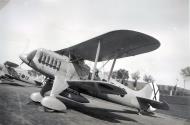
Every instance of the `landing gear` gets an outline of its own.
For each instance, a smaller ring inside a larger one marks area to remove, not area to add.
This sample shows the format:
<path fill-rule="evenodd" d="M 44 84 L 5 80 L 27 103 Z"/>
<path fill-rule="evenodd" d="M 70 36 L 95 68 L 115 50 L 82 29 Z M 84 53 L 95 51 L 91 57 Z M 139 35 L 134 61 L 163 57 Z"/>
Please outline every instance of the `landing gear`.
<path fill-rule="evenodd" d="M 34 92 L 36 93 L 32 93 L 30 97 L 31 100 L 35 102 L 41 102 L 41 101 L 43 97 L 40 93 L 41 92 Z"/>
<path fill-rule="evenodd" d="M 60 101 L 60 100 L 53 96 L 48 96 L 44 97 L 41 101 L 42 106 L 46 107 L 45 108 L 44 111 L 51 111 L 54 110 L 52 111 L 57 111 L 66 112 L 67 108 L 64 103 Z M 50 108 L 51 110 L 49 110 Z"/>
<path fill-rule="evenodd" d="M 52 79 L 48 78 L 46 78 L 44 82 L 45 82 L 45 84 L 42 88 L 40 92 L 38 92 L 32 93 L 30 97 L 32 101 L 37 102 L 41 102 L 41 101 L 43 98 L 46 92 L 47 92 L 52 89 L 53 81 Z"/>
<path fill-rule="evenodd" d="M 138 110 L 137 114 L 140 115 L 149 115 L 153 116 L 154 114 L 155 113 L 147 110 L 142 109 L 138 109 Z"/>
<path fill-rule="evenodd" d="M 41 95 L 44 96 L 46 92 L 50 91 L 52 89 L 53 83 L 53 79 L 50 78 L 46 78 L 45 80 L 45 84 L 42 88 L 40 92 Z"/>
<path fill-rule="evenodd" d="M 54 112 L 55 110 L 47 108 L 48 107 L 43 107 L 43 111 L 46 112 Z"/>
<path fill-rule="evenodd" d="M 142 110 L 138 109 L 137 115 L 142 115 L 141 112 L 141 111 Z"/>

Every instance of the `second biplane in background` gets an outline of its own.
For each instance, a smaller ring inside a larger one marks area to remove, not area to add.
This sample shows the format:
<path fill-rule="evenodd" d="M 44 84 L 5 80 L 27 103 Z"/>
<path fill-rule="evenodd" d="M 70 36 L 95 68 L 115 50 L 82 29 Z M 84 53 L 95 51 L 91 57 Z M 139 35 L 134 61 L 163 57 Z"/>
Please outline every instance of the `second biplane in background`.
<path fill-rule="evenodd" d="M 3 80 L 13 81 L 14 79 L 25 82 L 31 84 L 39 86 L 41 86 L 43 81 L 42 75 L 38 75 L 37 77 L 36 73 L 34 73 L 35 71 L 30 70 L 26 70 L 22 68 L 17 64 L 9 61 L 7 61 L 2 65 L 0 65 L 1 75 L 0 74 L 0 79 Z"/>

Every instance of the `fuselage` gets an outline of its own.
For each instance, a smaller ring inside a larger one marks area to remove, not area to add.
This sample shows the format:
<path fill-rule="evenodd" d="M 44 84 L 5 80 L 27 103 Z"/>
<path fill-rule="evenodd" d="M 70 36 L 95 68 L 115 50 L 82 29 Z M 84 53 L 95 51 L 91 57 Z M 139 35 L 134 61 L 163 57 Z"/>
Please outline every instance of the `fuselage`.
<path fill-rule="evenodd" d="M 20 66 L 16 67 L 13 67 L 5 65 L 2 65 L 1 68 L 4 76 L 9 78 L 14 79 L 20 80 L 28 83 L 35 84 L 36 84 L 35 82 L 36 78 L 30 75 L 28 70 L 25 70 L 19 67 Z"/>

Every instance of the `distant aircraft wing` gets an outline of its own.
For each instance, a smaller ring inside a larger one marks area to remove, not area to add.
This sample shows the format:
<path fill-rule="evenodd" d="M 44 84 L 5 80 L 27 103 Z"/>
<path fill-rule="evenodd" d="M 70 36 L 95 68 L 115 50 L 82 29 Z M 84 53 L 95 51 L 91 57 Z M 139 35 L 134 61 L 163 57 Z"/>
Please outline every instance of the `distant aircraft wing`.
<path fill-rule="evenodd" d="M 15 68 L 19 67 L 19 65 L 15 63 L 8 61 L 7 61 L 3 64 L 6 65 L 10 67 Z"/>
<path fill-rule="evenodd" d="M 87 92 L 94 93 L 101 93 L 108 94 L 123 95 L 127 94 L 125 90 L 121 88 L 106 82 L 100 81 L 82 80 L 84 81 L 80 80 L 77 80 L 79 81 L 67 81 L 67 82 L 69 86 L 69 87 L 82 90 Z"/>
<path fill-rule="evenodd" d="M 165 110 L 169 110 L 169 105 L 165 102 L 164 101 L 162 102 L 157 101 L 144 98 L 140 97 L 137 97 L 137 98 L 140 103 L 140 105 L 151 105 L 153 108 Z"/>
<path fill-rule="evenodd" d="M 81 43 L 68 48 L 56 51 L 59 54 L 68 56 L 69 54 L 75 56 L 76 58 L 80 58 L 91 61 L 94 61 L 95 59 L 98 43 L 100 40 L 100 53 L 98 62 L 99 61 L 103 61 L 112 59 L 116 57 L 119 58 L 127 57 L 136 55 L 152 51 L 158 48 L 160 45 L 159 41 L 152 37 L 148 35 L 139 32 L 127 30 L 119 30 L 115 31 L 112 31 L 94 38 Z"/>

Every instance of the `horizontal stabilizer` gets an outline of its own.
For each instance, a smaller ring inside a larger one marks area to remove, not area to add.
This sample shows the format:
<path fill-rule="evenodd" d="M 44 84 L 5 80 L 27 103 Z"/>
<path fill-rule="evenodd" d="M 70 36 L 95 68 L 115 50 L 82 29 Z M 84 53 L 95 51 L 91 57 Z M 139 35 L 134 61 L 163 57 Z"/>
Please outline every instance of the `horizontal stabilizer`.
<path fill-rule="evenodd" d="M 147 105 L 148 104 L 152 106 L 153 108 L 165 110 L 169 110 L 169 106 L 165 101 L 161 102 L 148 99 L 139 97 L 137 97 L 138 100 L 140 104 Z"/>

